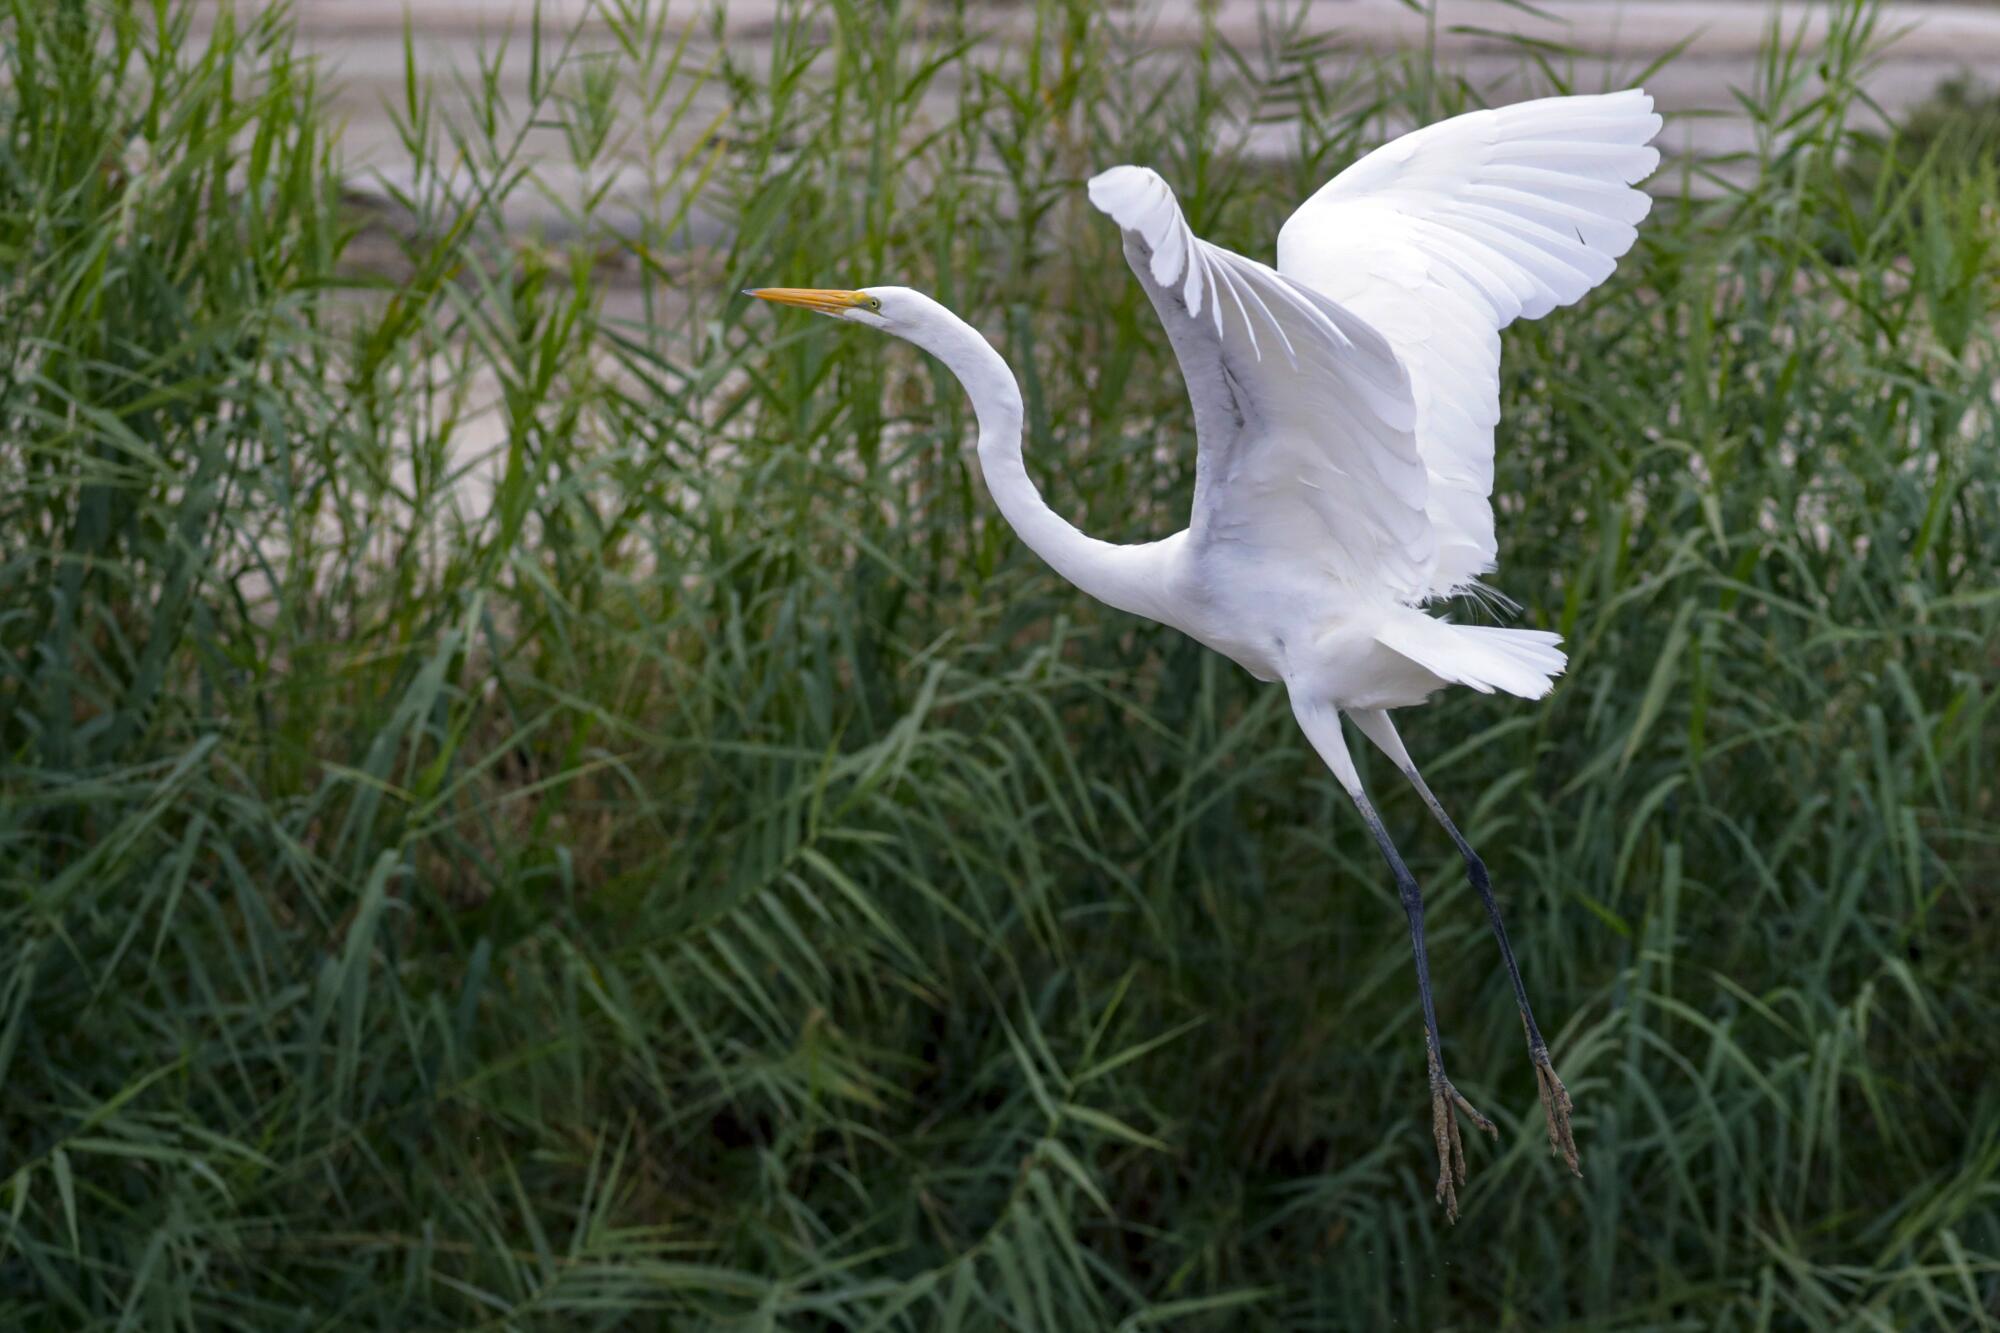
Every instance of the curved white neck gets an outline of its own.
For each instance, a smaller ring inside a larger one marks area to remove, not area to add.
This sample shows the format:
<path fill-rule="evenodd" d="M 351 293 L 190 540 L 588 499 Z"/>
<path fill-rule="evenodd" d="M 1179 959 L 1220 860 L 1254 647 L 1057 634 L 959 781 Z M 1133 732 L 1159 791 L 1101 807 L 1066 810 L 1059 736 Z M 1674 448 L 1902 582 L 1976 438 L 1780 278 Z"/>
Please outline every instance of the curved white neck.
<path fill-rule="evenodd" d="M 1024 410 L 1019 387 L 1011 369 L 980 333 L 939 305 L 920 327 L 900 331 L 910 341 L 932 353 L 950 369 L 970 397 L 979 426 L 978 453 L 986 482 L 1001 512 L 1022 540 L 1061 576 L 1095 598 L 1118 609 L 1160 620 L 1165 554 L 1159 542 L 1126 546 L 1090 537 L 1052 510 L 1026 472 L 1022 449 Z"/>

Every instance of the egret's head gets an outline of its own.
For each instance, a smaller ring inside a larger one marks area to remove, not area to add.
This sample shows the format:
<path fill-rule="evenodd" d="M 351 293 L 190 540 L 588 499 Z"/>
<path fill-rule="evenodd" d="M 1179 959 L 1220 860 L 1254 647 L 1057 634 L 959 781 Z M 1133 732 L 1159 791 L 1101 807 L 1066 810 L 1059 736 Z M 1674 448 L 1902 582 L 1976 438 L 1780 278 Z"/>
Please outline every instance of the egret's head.
<path fill-rule="evenodd" d="M 745 294 L 774 303 L 799 307 L 838 319 L 878 329 L 906 338 L 916 337 L 942 308 L 920 293 L 905 287 L 873 287 L 859 290 L 776 288 L 748 289 Z"/>
<path fill-rule="evenodd" d="M 975 395 L 985 391 L 999 398 L 1019 399 L 1019 391 L 1011 372 L 983 336 L 929 296 L 905 286 L 880 286 L 857 290 L 766 288 L 747 291 L 748 295 L 780 304 L 795 306 L 847 322 L 875 328 L 909 342 L 941 359 Z"/>

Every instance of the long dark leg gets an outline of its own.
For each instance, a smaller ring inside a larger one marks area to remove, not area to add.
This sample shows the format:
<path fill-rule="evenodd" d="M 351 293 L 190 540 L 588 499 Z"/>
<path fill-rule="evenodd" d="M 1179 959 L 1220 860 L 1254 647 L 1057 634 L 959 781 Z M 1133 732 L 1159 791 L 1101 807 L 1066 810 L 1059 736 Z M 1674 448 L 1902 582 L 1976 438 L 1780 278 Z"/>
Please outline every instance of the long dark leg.
<path fill-rule="evenodd" d="M 1393 873 L 1409 924 L 1425 1032 L 1427 1066 L 1432 1098 L 1432 1126 L 1440 1163 L 1436 1197 L 1454 1223 L 1457 1216 L 1456 1186 L 1464 1184 L 1466 1173 L 1463 1149 L 1454 1109 L 1462 1111 L 1480 1128 L 1497 1137 L 1494 1125 L 1455 1090 L 1445 1073 L 1435 1015 L 1424 932 L 1424 912 L 1420 888 L 1363 791 L 1357 771 L 1345 744 L 1337 710 L 1293 689 L 1291 695 L 1294 712 L 1308 739 L 1350 796 Z"/>
<path fill-rule="evenodd" d="M 1396 763 L 1459 851 L 1471 884 L 1483 904 L 1516 997 L 1538 1083 L 1551 1148 L 1578 1177 L 1582 1174 L 1571 1125 L 1572 1103 L 1566 1089 L 1554 1070 L 1545 1042 L 1537 1025 L 1484 863 L 1456 827 L 1409 758 L 1385 713 L 1355 714 L 1357 725 Z"/>
<path fill-rule="evenodd" d="M 1468 878 L 1483 904 L 1517 999 L 1536 1073 L 1552 1152 L 1559 1156 L 1576 1176 L 1582 1176 L 1571 1124 L 1572 1103 L 1566 1089 L 1554 1070 L 1545 1042 L 1537 1026 L 1484 864 L 1455 826 L 1413 766 L 1405 774 L 1458 849 L 1466 867 Z"/>
<path fill-rule="evenodd" d="M 1425 938 L 1424 911 L 1420 887 L 1394 845 L 1371 802 L 1357 786 L 1350 795 L 1393 873 L 1409 924 L 1426 1038 L 1427 1062 L 1432 1099 L 1433 1133 L 1441 1164 L 1435 1195 L 1446 1210 L 1448 1220 L 1455 1222 L 1457 1215 L 1456 1187 L 1466 1180 L 1462 1141 L 1452 1106 L 1465 1113 L 1477 1127 L 1497 1138 L 1495 1126 L 1457 1091 L 1445 1075 L 1434 1009 Z"/>

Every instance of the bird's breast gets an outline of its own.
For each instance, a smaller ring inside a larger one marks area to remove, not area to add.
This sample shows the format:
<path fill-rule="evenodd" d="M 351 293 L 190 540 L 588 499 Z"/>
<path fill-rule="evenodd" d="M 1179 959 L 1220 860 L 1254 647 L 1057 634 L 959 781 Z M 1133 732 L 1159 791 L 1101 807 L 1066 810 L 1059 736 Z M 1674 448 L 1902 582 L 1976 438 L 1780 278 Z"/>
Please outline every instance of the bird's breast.
<path fill-rule="evenodd" d="M 1188 561 L 1174 587 L 1175 626 L 1264 681 L 1281 681 L 1337 708 L 1398 707 L 1421 702 L 1444 682 L 1383 645 L 1376 637 L 1385 617 L 1403 609 L 1361 594 L 1321 574 L 1302 575 L 1280 563 L 1225 552 L 1214 558 Z"/>
<path fill-rule="evenodd" d="M 1327 591 L 1323 579 L 1304 580 L 1279 564 L 1223 552 L 1188 561 L 1174 588 L 1175 626 L 1267 682 L 1286 678 L 1297 645 L 1311 638 Z"/>

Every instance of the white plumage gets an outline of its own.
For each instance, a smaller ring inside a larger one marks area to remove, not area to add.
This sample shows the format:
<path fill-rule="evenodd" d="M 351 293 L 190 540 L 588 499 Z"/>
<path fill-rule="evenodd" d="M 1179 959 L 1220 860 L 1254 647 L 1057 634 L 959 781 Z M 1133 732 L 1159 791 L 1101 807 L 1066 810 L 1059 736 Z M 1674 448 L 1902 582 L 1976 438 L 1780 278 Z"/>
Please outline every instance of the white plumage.
<path fill-rule="evenodd" d="M 1135 269 L 1153 294 L 1189 376 L 1206 368 L 1189 362 L 1218 357 L 1240 378 L 1268 430 L 1249 446 L 1206 430 L 1202 408 L 1228 396 L 1193 395 L 1203 443 L 1191 531 L 1224 524 L 1296 559 L 1325 561 L 1336 575 L 1412 604 L 1460 591 L 1497 565 L 1492 513 L 1493 427 L 1498 419 L 1499 331 L 1518 317 L 1536 318 L 1578 299 L 1608 275 L 1633 242 L 1651 199 L 1631 186 L 1655 170 L 1659 152 L 1647 144 L 1662 125 L 1647 94 L 1632 91 L 1598 96 L 1553 98 L 1454 117 L 1377 148 L 1320 189 L 1279 230 L 1276 270 L 1193 237 L 1166 182 L 1145 167 L 1115 166 L 1089 182 L 1090 200 L 1129 234 Z M 1293 352 L 1272 329 L 1301 323 L 1320 329 L 1309 374 L 1286 377 L 1266 360 L 1268 344 Z M 1216 473 L 1235 479 L 1239 470 L 1209 456 L 1281 454 L 1286 468 L 1262 467 L 1251 486 L 1218 487 Z M 1321 415 L 1334 394 L 1360 409 Z M 1323 519 L 1324 533 L 1298 521 L 1301 508 Z M 1213 332 L 1210 349 L 1196 350 L 1194 334 Z M 1329 476 L 1348 482 L 1335 494 L 1326 485 Z"/>
<path fill-rule="evenodd" d="M 1650 204 L 1633 186 L 1657 166 L 1652 100 L 1638 90 L 1600 96 L 1554 98 L 1458 116 L 1379 147 L 1319 190 L 1282 227 L 1274 268 L 1196 238 L 1166 182 L 1145 167 L 1117 166 L 1089 181 L 1089 199 L 1122 229 L 1127 257 L 1161 318 L 1188 385 L 1199 441 L 1193 511 L 1187 529 L 1155 542 L 1123 546 L 1087 537 L 1048 506 L 1024 468 L 1020 387 L 1003 360 L 977 332 L 925 295 L 902 287 L 838 290 L 765 289 L 753 294 L 890 331 L 939 356 L 967 389 L 979 421 L 979 458 L 995 501 L 1021 538 L 1068 580 L 1110 605 L 1172 625 L 1287 689 L 1298 723 L 1354 801 L 1394 873 L 1411 932 L 1425 1026 L 1440 1200 L 1453 1218 L 1465 1164 L 1454 1110 L 1493 1130 L 1446 1079 L 1431 997 L 1420 892 L 1364 791 L 1341 730 L 1347 718 L 1400 768 L 1458 847 L 1495 931 L 1527 1033 L 1552 1149 L 1577 1169 L 1569 1100 L 1534 1021 L 1483 865 L 1424 784 L 1388 716 L 1449 684 L 1539 698 L 1566 664 L 1556 635 L 1545 630 L 1459 625 L 1426 613 L 1424 603 L 1468 588 L 1497 562 L 1491 500 L 1501 329 L 1576 301 L 1613 271 Z"/>
<path fill-rule="evenodd" d="M 1115 167 L 1090 181 L 1089 195 L 1135 242 L 1134 267 L 1149 284 L 1190 384 L 1200 442 L 1190 535 L 1196 543 L 1238 541 L 1321 565 L 1335 578 L 1415 591 L 1431 556 L 1430 525 L 1424 520 L 1425 470 L 1414 439 L 1416 416 L 1410 382 L 1395 350 L 1375 329 L 1339 304 L 1270 268 L 1194 237 L 1165 181 L 1147 168 Z"/>
<path fill-rule="evenodd" d="M 1656 169 L 1660 154 L 1648 144 L 1662 126 L 1649 96 L 1636 90 L 1604 95 L 1552 98 L 1462 115 L 1405 136 L 1369 154 L 1319 190 L 1281 228 L 1277 243 L 1278 271 L 1344 305 L 1382 332 L 1409 373 L 1417 410 L 1416 439 L 1427 469 L 1435 555 L 1425 594 L 1447 594 L 1495 568 L 1497 554 L 1490 503 L 1494 427 L 1499 415 L 1499 332 L 1517 318 L 1537 318 L 1577 300 L 1608 276 L 1633 243 L 1652 200 L 1632 186 Z"/>

